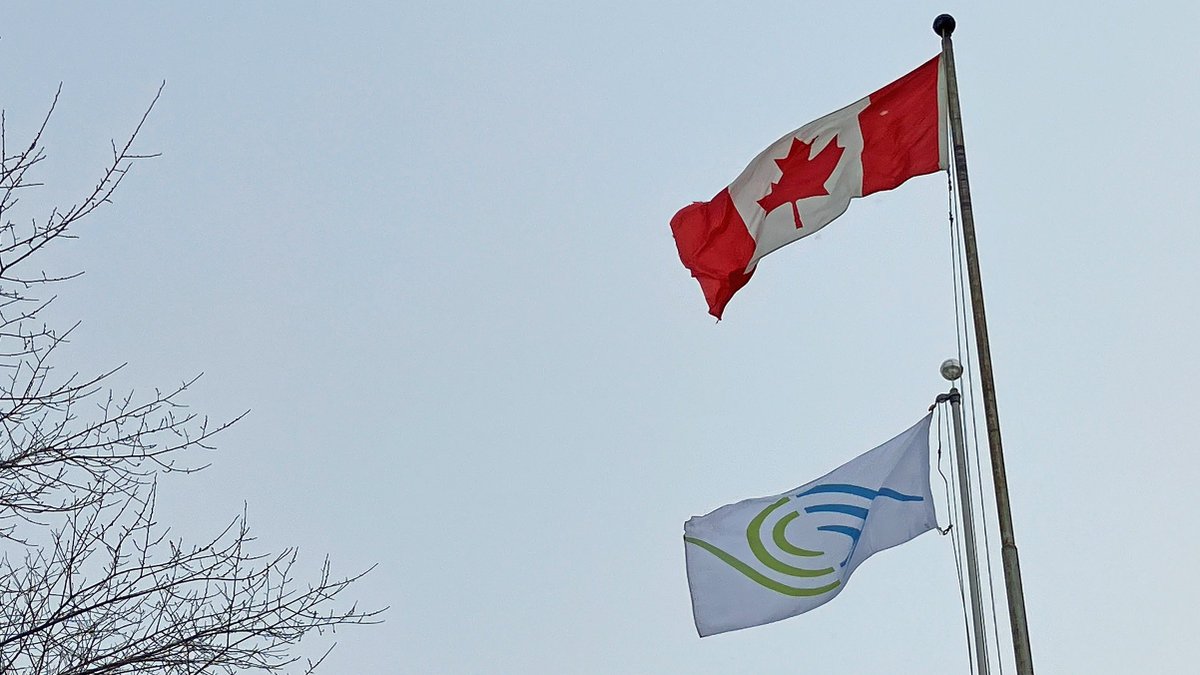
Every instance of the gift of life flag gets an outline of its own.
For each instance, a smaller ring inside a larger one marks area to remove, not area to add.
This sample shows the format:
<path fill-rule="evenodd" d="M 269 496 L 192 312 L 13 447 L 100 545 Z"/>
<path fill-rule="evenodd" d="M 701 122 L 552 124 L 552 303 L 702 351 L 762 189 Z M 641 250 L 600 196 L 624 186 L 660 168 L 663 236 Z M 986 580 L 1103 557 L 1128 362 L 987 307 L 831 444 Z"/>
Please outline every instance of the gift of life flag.
<path fill-rule="evenodd" d="M 937 172 L 949 166 L 945 127 L 946 96 L 940 55 L 867 97 L 785 135 L 759 154 L 728 187 L 706 202 L 696 202 L 680 210 L 670 222 L 682 262 L 701 285 L 711 314 L 720 319 L 729 300 L 750 278 L 762 256 L 817 231 L 842 214 L 854 198 L 897 187 L 911 177 Z"/>
<path fill-rule="evenodd" d="M 696 627 L 701 637 L 773 622 L 812 610 L 839 594 L 857 567 L 874 553 L 899 545 L 937 526 L 929 479 L 929 431 L 932 413 L 901 434 L 814 481 L 781 494 L 747 500 L 723 506 L 706 515 L 690 518 L 684 525 L 686 568 Z"/>

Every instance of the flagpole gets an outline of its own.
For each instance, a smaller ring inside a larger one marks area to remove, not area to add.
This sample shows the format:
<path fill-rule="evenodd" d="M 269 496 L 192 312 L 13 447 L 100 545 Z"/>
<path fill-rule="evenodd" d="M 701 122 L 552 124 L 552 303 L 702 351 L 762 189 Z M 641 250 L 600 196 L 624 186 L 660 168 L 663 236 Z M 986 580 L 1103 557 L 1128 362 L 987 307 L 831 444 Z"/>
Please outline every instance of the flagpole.
<path fill-rule="evenodd" d="M 977 675 L 988 675 L 990 668 L 987 656 L 985 625 L 984 621 L 974 513 L 969 478 L 969 471 L 964 437 L 961 404 L 961 394 L 957 388 L 952 387 L 949 393 L 938 397 L 939 401 L 945 400 L 950 402 L 955 442 L 955 450 L 962 515 L 961 520 L 966 552 L 969 590 L 972 609 L 976 670 Z M 948 376 L 945 371 L 946 365 L 943 365 L 943 375 Z M 961 365 L 957 372 L 961 375 Z"/>
<path fill-rule="evenodd" d="M 957 24 L 951 15 L 943 14 L 934 19 L 933 30 L 941 37 L 944 72 L 946 77 L 947 95 L 960 209 L 960 221 L 965 252 L 986 423 L 1002 547 L 1001 551 L 1017 675 L 1033 675 L 1033 668 L 1017 548 L 1015 543 L 997 408 L 972 210 L 951 36 Z"/>

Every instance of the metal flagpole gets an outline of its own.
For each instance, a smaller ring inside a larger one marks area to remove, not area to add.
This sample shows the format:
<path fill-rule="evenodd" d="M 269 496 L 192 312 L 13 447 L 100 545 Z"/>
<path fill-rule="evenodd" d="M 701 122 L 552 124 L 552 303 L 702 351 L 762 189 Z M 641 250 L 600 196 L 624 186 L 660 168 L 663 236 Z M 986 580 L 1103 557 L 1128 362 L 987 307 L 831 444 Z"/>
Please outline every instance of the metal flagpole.
<path fill-rule="evenodd" d="M 961 393 L 953 386 L 949 393 L 937 396 L 937 403 L 950 402 L 954 433 L 956 461 L 962 517 L 961 522 L 966 551 L 968 580 L 973 623 L 972 628 L 975 652 L 976 672 L 980 675 L 988 675 L 990 668 L 987 656 L 985 624 L 982 601 L 973 505 L 968 474 L 968 464 L 963 429 L 961 402 Z M 955 358 L 942 363 L 941 373 L 948 380 L 953 381 L 961 375 L 962 367 Z"/>
<path fill-rule="evenodd" d="M 942 58 L 947 88 L 947 95 L 960 209 L 960 220 L 966 259 L 982 392 L 1002 547 L 1001 552 L 1017 675 L 1033 675 L 1033 667 L 1018 556 L 1013 530 L 994 384 L 970 195 L 960 107 L 955 72 L 951 35 L 957 24 L 948 13 L 935 18 L 933 29 L 942 39 Z"/>

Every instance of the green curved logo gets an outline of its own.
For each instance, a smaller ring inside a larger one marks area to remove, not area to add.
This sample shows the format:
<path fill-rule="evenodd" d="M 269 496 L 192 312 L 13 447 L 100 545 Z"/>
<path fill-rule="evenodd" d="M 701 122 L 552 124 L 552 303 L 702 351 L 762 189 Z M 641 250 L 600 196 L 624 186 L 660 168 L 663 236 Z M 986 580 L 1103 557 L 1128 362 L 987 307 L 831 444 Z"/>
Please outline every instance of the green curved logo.
<path fill-rule="evenodd" d="M 904 494 L 889 488 L 873 489 L 851 484 L 824 484 L 813 487 L 798 494 L 783 496 L 754 516 L 747 526 L 745 533 L 747 544 L 755 559 L 767 569 L 796 580 L 785 583 L 769 576 L 753 566 L 708 541 L 685 535 L 685 542 L 700 547 L 759 585 L 781 594 L 796 597 L 818 596 L 835 590 L 842 582 L 834 567 L 811 568 L 794 565 L 779 559 L 768 549 L 763 540 L 764 525 L 770 516 L 793 499 L 814 495 L 850 497 L 867 501 L 866 506 L 847 503 L 842 499 L 825 499 L 826 503 L 810 504 L 781 516 L 770 529 L 771 541 L 779 551 L 797 558 L 817 558 L 826 555 L 825 551 L 812 550 L 798 546 L 786 538 L 788 526 L 802 514 L 836 514 L 850 517 L 858 521 L 857 526 L 837 522 L 817 525 L 816 530 L 843 535 L 850 540 L 850 545 L 838 568 L 844 568 L 850 561 L 859 542 L 870 508 L 875 499 L 882 497 L 897 501 L 924 501 L 923 497 Z M 827 580 L 832 574 L 833 580 L 817 586 L 804 584 L 801 580 L 812 579 L 814 584 Z"/>
<path fill-rule="evenodd" d="M 746 535 L 749 546 L 756 559 L 765 566 L 779 573 L 798 578 L 815 578 L 833 574 L 835 570 L 831 567 L 813 569 L 793 566 L 774 557 L 763 544 L 761 536 L 762 525 L 773 512 L 790 501 L 790 497 L 783 497 L 756 515 L 747 526 Z M 792 586 L 770 578 L 731 554 L 710 543 L 695 537 L 685 535 L 684 540 L 709 552 L 753 581 L 775 592 L 794 597 L 816 596 L 832 591 L 840 585 L 840 580 L 835 580 L 822 586 L 812 587 Z M 786 540 L 785 533 L 788 524 L 800 514 L 793 511 L 780 519 L 772 529 L 772 539 L 781 550 L 800 557 L 821 557 L 825 552 L 805 549 L 797 546 Z"/>

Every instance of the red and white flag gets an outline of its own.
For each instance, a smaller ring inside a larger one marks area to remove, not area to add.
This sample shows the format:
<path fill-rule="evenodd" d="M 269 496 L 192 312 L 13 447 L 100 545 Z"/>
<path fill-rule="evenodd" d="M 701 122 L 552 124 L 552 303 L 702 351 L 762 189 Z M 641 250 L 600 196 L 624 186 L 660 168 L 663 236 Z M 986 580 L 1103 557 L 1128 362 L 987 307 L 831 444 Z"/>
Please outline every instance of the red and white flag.
<path fill-rule="evenodd" d="M 699 281 L 713 316 L 720 318 L 730 297 L 748 281 L 760 259 L 774 250 L 816 232 L 843 213 L 853 198 L 897 187 L 911 177 L 932 173 L 948 167 L 945 127 L 946 96 L 939 56 L 871 95 L 785 135 L 757 156 L 733 182 L 708 202 L 696 202 L 680 210 L 670 221 L 682 262 Z"/>

